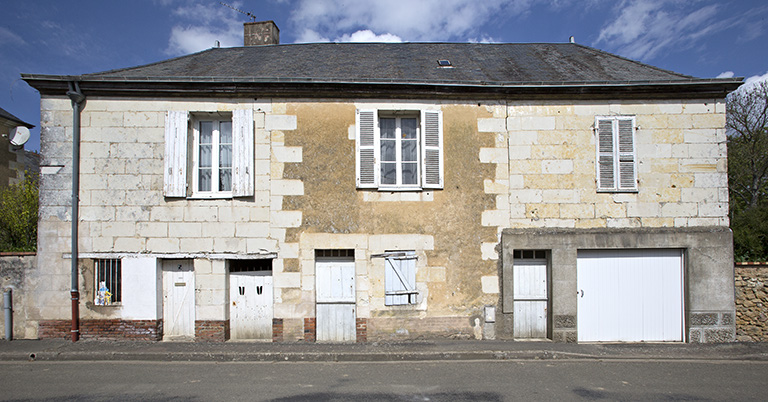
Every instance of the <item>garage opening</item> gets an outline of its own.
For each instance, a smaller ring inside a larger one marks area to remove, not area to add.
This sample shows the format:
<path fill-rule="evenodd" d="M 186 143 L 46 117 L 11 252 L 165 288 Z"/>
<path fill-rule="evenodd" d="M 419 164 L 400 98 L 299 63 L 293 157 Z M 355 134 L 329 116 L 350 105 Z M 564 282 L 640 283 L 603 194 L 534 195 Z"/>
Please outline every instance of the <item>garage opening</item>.
<path fill-rule="evenodd" d="M 622 249 L 618 250 L 579 250 L 577 258 L 577 317 L 578 341 L 613 341 L 630 342 L 663 341 L 682 342 L 684 337 L 683 249 Z"/>

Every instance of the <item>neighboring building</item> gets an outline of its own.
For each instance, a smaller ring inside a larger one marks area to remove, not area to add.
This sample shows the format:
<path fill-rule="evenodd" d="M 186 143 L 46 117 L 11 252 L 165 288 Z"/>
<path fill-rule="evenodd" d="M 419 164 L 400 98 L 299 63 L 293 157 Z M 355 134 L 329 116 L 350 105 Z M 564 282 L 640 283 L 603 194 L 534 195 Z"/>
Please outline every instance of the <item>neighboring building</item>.
<path fill-rule="evenodd" d="M 81 333 L 85 336 L 164 338 L 354 341 L 442 337 L 549 338 L 555 341 L 670 341 L 715 342 L 734 340 L 734 282 L 726 171 L 725 96 L 740 84 L 739 79 L 700 79 L 660 69 L 577 44 L 363 43 L 325 43 L 218 48 L 140 67 L 76 76 L 22 75 L 42 97 L 42 162 L 38 269 L 29 275 L 27 323 L 29 337 L 68 336 L 72 105 L 65 92 L 76 82 L 87 99 L 82 117 L 80 180 Z M 277 29 L 270 22 L 247 24 L 273 34 L 245 36 L 275 38 Z"/>
<path fill-rule="evenodd" d="M 23 146 L 16 146 L 11 144 L 9 136 L 13 129 L 20 126 L 29 129 L 35 126 L 25 122 L 0 107 L 0 186 L 6 186 L 17 183 L 22 180 L 28 167 L 28 158 Z"/>

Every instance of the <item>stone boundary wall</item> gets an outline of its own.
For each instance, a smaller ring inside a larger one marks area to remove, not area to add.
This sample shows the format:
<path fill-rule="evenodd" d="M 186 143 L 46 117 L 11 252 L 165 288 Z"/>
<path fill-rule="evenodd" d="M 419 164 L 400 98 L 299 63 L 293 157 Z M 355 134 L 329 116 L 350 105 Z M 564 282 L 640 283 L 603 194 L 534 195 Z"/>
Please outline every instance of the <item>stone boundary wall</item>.
<path fill-rule="evenodd" d="M 36 267 L 36 253 L 32 252 L 0 252 L 0 293 L 3 293 L 10 288 L 12 292 L 13 316 L 13 339 L 21 339 L 29 337 L 26 330 L 26 298 L 24 286 L 28 273 Z M 4 318 L 0 318 L 0 338 L 4 339 L 5 331 L 5 327 Z M 0 299 L 0 311 L 4 308 L 2 299 Z"/>
<path fill-rule="evenodd" d="M 736 341 L 757 341 L 761 342 L 768 341 L 768 290 L 766 286 L 768 282 L 768 263 L 735 263 L 735 278 L 736 327 Z"/>

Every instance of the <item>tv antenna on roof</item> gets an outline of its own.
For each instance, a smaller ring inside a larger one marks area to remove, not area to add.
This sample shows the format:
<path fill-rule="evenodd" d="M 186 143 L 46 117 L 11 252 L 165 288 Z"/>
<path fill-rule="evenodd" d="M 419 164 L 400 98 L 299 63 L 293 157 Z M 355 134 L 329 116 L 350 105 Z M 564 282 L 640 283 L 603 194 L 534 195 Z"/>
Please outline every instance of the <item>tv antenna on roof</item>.
<path fill-rule="evenodd" d="M 256 20 L 256 16 L 253 14 L 249 12 L 246 12 L 231 6 L 225 3 L 220 1 L 219 3 L 222 5 L 227 7 L 231 9 L 247 16 L 252 19 L 253 22 L 257 21 Z"/>

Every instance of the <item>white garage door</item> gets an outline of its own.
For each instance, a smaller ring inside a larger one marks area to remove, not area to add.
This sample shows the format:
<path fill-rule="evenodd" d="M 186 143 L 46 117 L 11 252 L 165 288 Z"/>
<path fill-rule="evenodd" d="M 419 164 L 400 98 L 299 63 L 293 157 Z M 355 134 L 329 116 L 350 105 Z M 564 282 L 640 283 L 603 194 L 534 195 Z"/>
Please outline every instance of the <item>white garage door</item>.
<path fill-rule="evenodd" d="M 583 250 L 578 252 L 577 268 L 578 304 L 578 341 L 623 341 L 630 342 L 653 341 L 683 341 L 683 265 L 682 250 L 653 249 L 649 250 Z"/>

